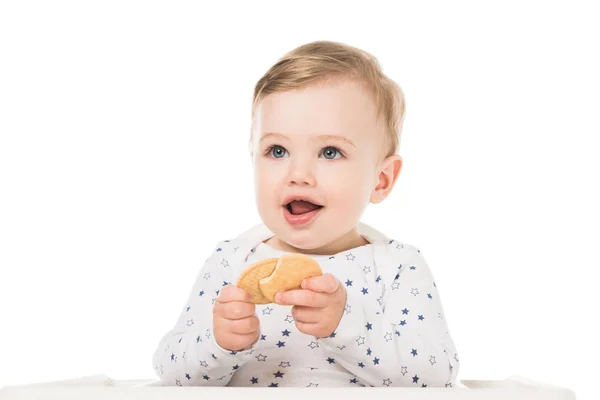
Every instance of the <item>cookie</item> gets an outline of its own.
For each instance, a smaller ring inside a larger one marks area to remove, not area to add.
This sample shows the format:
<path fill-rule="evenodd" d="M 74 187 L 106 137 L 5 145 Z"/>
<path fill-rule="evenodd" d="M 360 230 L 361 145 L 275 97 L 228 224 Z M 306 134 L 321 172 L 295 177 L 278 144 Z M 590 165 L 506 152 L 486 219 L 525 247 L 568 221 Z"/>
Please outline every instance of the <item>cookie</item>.
<path fill-rule="evenodd" d="M 267 304 L 272 302 L 264 297 L 259 287 L 259 282 L 262 278 L 270 276 L 274 270 L 278 261 L 277 257 L 268 259 L 262 260 L 251 265 L 244 270 L 239 277 L 236 285 L 238 288 L 242 288 L 249 292 L 251 296 L 251 302 L 255 304 Z"/>
<path fill-rule="evenodd" d="M 312 258 L 303 254 L 297 253 L 284 255 L 279 258 L 271 258 L 260 261 L 251 265 L 243 271 L 238 280 L 237 287 L 243 288 L 251 294 L 251 302 L 255 304 L 264 304 L 273 303 L 276 293 L 301 288 L 301 282 L 305 279 L 323 274 L 319 264 Z"/>
<path fill-rule="evenodd" d="M 280 257 L 274 270 L 270 276 L 261 279 L 259 283 L 260 290 L 265 298 L 274 303 L 274 298 L 276 293 L 301 288 L 301 282 L 305 279 L 323 274 L 320 266 L 315 260 L 308 256 L 298 253 L 294 254 L 287 254 Z"/>

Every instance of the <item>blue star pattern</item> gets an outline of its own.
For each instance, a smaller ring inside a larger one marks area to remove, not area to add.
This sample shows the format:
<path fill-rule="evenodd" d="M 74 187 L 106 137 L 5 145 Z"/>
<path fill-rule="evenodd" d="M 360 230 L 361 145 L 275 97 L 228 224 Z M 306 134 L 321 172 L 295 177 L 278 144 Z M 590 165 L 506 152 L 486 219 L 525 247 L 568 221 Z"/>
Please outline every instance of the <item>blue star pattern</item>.
<path fill-rule="evenodd" d="M 261 326 L 257 340 L 248 348 L 236 351 L 224 350 L 216 341 L 212 324 L 212 307 L 224 285 L 235 284 L 241 272 L 249 265 L 262 259 L 280 256 L 284 253 L 262 242 L 268 238 L 236 239 L 219 242 L 199 272 L 189 297 L 174 327 L 162 337 L 152 359 L 155 371 L 163 386 L 188 386 L 321 387 L 362 386 L 453 387 L 459 370 L 459 358 L 445 320 L 437 285 L 421 252 L 415 247 L 392 240 L 368 240 L 372 243 L 330 256 L 314 256 L 324 271 L 334 274 L 347 292 L 347 302 L 338 328 L 327 338 L 317 338 L 304 334 L 297 329 L 290 307 L 271 304 L 255 306 Z"/>

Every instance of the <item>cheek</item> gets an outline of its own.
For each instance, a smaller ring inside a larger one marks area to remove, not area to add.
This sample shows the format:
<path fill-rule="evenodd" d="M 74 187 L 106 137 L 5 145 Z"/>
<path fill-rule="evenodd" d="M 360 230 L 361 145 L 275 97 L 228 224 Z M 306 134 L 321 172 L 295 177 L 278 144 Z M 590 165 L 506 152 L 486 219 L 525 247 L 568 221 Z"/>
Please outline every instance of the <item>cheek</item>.
<path fill-rule="evenodd" d="M 281 172 L 281 168 L 274 168 L 270 163 L 265 160 L 258 160 L 254 166 L 254 176 L 256 192 L 260 199 L 264 200 L 273 197 L 278 194 L 277 188 L 282 181 Z"/>
<path fill-rule="evenodd" d="M 340 165 L 339 168 L 332 168 L 321 176 L 319 180 L 319 185 L 326 189 L 328 200 L 332 205 L 335 201 L 336 206 L 347 210 L 362 207 L 363 203 L 368 202 L 371 192 L 372 181 L 371 172 L 360 166 L 344 166 Z"/>

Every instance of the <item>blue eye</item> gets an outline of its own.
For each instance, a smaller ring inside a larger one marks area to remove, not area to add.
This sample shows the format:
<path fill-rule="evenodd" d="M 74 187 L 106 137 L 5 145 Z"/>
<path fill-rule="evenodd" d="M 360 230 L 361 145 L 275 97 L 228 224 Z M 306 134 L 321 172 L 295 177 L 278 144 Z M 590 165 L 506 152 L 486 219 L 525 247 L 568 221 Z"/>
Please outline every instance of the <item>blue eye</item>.
<path fill-rule="evenodd" d="M 327 159 L 335 159 L 336 154 L 340 155 L 341 156 L 342 155 L 340 151 L 340 150 L 335 147 L 330 146 L 325 148 L 324 149 L 322 155 Z"/>
<path fill-rule="evenodd" d="M 285 154 L 287 151 L 282 147 L 278 145 L 273 145 L 275 146 L 272 146 L 268 149 L 267 154 L 275 158 L 282 158 Z"/>

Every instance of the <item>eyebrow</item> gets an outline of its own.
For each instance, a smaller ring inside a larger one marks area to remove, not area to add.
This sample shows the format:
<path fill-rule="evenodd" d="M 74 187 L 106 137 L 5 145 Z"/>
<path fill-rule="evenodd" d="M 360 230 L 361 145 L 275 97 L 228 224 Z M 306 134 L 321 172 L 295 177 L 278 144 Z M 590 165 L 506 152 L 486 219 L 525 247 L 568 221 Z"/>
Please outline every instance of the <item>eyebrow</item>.
<path fill-rule="evenodd" d="M 326 140 L 330 140 L 344 142 L 353 146 L 356 147 L 356 145 L 349 139 L 344 136 L 339 135 L 325 134 L 321 134 L 317 136 L 317 138 Z M 272 137 L 277 137 L 287 139 L 289 138 L 280 133 L 274 132 L 268 132 L 270 133 L 266 133 L 261 137 L 260 141 L 267 138 Z"/>

